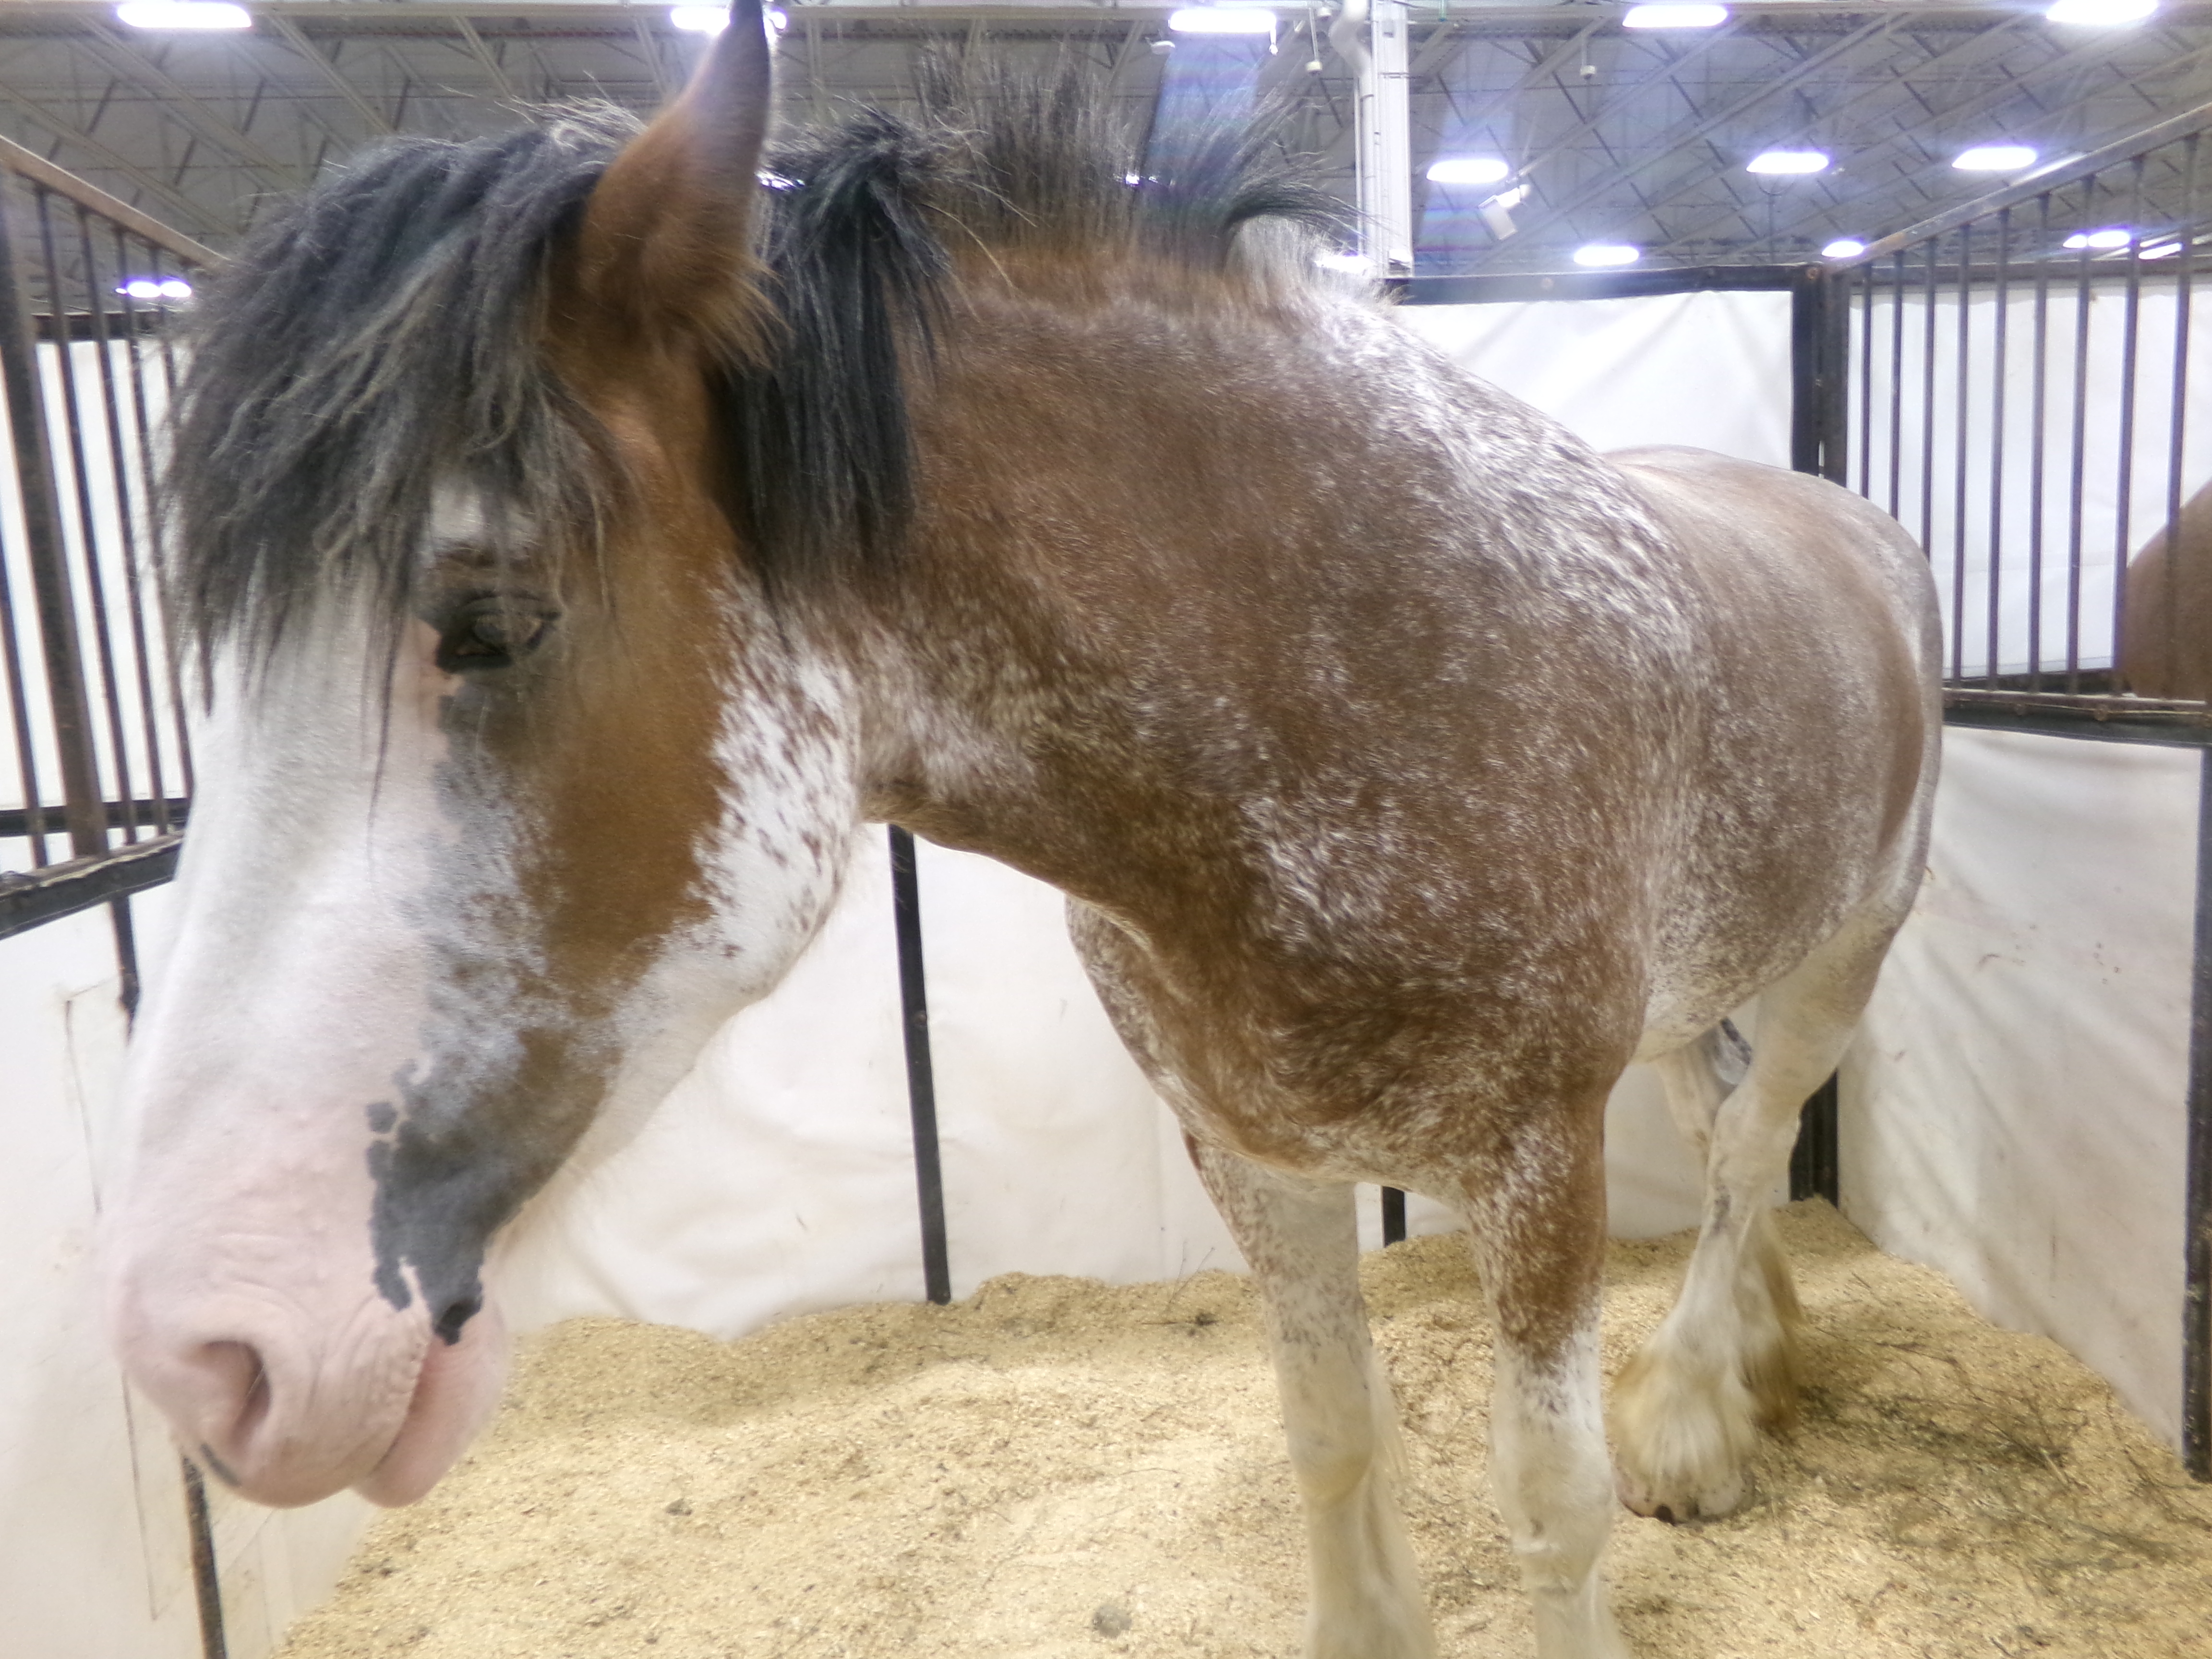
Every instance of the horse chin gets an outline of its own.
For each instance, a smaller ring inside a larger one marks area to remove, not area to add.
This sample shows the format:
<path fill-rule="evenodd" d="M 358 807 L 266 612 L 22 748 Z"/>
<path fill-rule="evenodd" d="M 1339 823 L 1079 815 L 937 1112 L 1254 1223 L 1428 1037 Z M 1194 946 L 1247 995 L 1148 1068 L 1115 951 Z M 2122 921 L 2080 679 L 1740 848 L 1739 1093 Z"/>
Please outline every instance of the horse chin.
<path fill-rule="evenodd" d="M 387 1508 L 410 1504 L 426 1495 L 474 1439 L 498 1405 L 507 1373 L 509 1342 L 495 1305 L 489 1303 L 464 1327 L 459 1340 L 450 1345 L 434 1337 L 426 1352 L 405 1416 L 382 1459 L 351 1489 L 368 1501 Z"/>

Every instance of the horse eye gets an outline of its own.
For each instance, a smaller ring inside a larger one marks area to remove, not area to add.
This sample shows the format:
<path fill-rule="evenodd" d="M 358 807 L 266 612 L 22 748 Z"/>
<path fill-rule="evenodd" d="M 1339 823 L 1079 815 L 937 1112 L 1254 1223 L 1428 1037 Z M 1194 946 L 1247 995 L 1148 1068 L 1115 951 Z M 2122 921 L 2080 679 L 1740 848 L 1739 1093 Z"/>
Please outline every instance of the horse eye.
<path fill-rule="evenodd" d="M 436 665 L 447 673 L 480 672 L 504 668 L 537 647 L 550 632 L 555 614 L 534 603 L 484 598 L 469 601 L 454 612 L 441 630 Z"/>

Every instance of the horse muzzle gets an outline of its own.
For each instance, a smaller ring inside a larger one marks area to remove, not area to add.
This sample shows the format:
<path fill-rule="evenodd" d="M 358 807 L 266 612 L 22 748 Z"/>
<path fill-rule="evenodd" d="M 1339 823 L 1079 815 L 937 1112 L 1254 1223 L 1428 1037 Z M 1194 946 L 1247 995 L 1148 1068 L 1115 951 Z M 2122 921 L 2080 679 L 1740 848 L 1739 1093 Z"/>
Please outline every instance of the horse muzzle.
<path fill-rule="evenodd" d="M 175 1284 L 173 1272 L 125 1266 L 111 1278 L 112 1316 L 117 1350 L 129 1379 L 167 1416 L 180 1444 L 215 1480 L 244 1497 L 276 1508 L 305 1505 L 349 1487 L 378 1504 L 403 1505 L 422 1497 L 460 1455 L 496 1406 L 504 1378 L 508 1340 L 498 1313 L 489 1306 L 468 1320 L 451 1342 L 435 1334 L 421 1297 L 398 1311 L 372 1293 L 333 1319 L 294 1296 L 256 1285 L 208 1286 L 195 1292 Z"/>

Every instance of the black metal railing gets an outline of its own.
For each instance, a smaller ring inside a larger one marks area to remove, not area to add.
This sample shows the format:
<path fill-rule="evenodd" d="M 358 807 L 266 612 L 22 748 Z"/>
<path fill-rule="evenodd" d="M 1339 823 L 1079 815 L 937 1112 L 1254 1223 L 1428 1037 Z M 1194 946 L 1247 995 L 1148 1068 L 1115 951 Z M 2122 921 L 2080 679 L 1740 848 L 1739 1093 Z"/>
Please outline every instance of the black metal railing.
<path fill-rule="evenodd" d="M 12 466 L 0 486 L 0 937 L 98 903 L 113 902 L 129 988 L 128 916 L 119 900 L 167 878 L 191 784 L 191 757 L 150 566 L 160 436 L 178 372 L 167 325 L 190 302 L 195 278 L 216 263 L 216 254 L 21 148 L 0 139 L 0 421 Z"/>
<path fill-rule="evenodd" d="M 1927 548 L 1944 601 L 1947 698 L 1955 719 L 2014 717 L 2021 711 L 2135 723 L 2172 738 L 2207 729 L 2204 689 L 2145 667 L 2147 635 L 2172 635 L 2191 562 L 2179 554 L 2155 561 L 2163 590 L 2130 597 L 2130 568 L 2212 477 L 2212 419 L 2190 407 L 2212 378 L 2212 320 L 2195 294 L 2212 258 L 2212 105 L 2088 155 L 2051 165 L 1990 196 L 1877 241 L 1837 274 L 1850 309 L 1850 484 L 1898 516 Z M 2212 538 L 2197 557 L 2212 585 Z M 2201 646 L 2212 673 L 2212 637 Z"/>

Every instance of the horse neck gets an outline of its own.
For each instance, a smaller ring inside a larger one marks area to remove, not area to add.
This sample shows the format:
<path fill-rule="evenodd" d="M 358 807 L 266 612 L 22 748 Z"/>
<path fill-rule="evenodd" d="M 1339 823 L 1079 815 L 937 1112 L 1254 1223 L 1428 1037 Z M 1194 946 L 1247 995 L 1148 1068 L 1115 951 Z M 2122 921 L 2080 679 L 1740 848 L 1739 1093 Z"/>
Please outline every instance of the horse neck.
<path fill-rule="evenodd" d="M 1001 290 L 969 300 L 915 402 L 921 506 L 908 559 L 869 606 L 869 810 L 947 844 L 990 854 L 1112 910 L 1124 908 L 1115 882 L 1125 876 L 1154 901 L 1193 875 L 1187 851 L 1193 837 L 1226 834 L 1229 826 L 1196 823 L 1187 735 L 1150 720 L 1146 703 L 1156 693 L 1186 697 L 1194 665 L 1163 658 L 1212 623 L 1168 614 L 1172 606 L 1256 621 L 1235 589 L 1253 561 L 1275 561 L 1295 587 L 1310 574 L 1290 568 L 1331 532 L 1285 529 L 1266 503 L 1307 493 L 1322 447 L 1367 427 L 1355 388 L 1332 380 L 1327 345 L 1288 315 L 1127 284 L 1071 295 Z"/>

